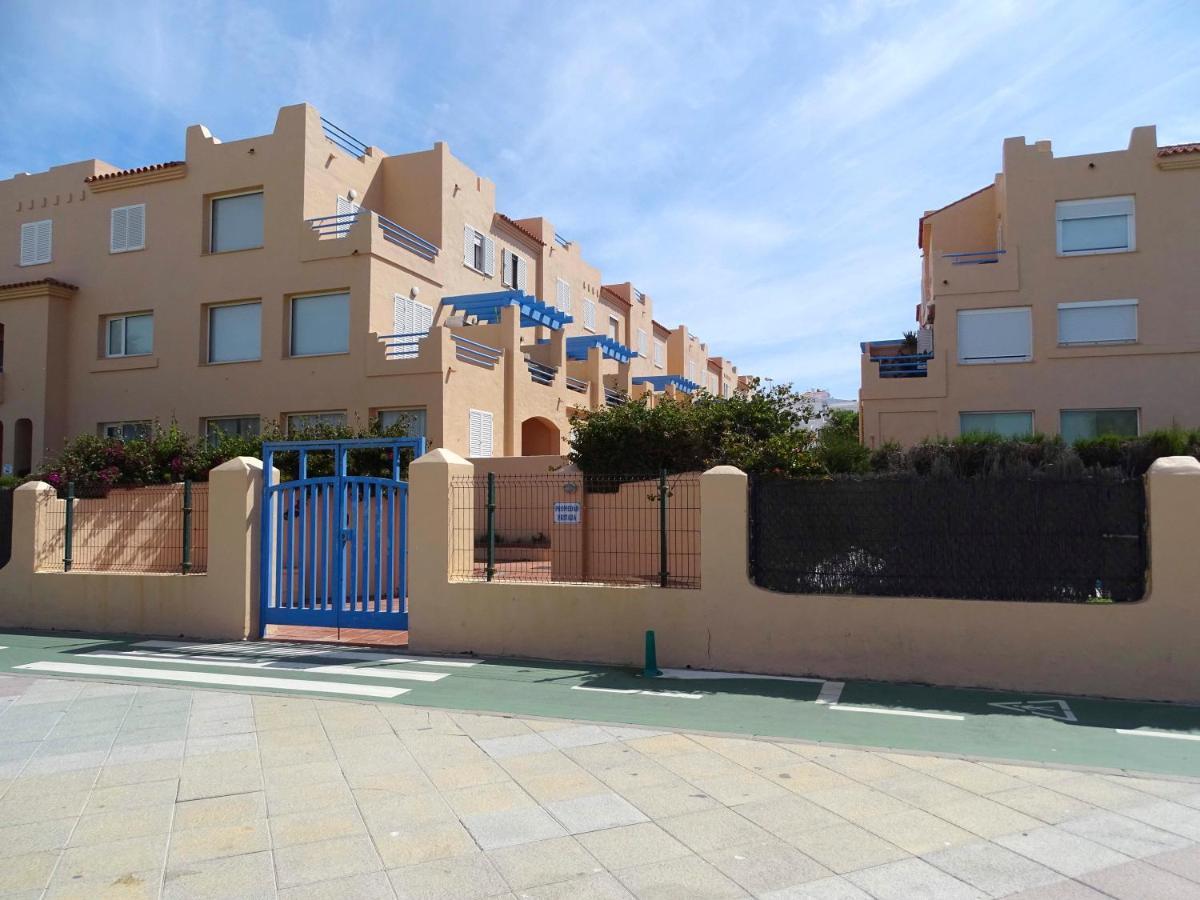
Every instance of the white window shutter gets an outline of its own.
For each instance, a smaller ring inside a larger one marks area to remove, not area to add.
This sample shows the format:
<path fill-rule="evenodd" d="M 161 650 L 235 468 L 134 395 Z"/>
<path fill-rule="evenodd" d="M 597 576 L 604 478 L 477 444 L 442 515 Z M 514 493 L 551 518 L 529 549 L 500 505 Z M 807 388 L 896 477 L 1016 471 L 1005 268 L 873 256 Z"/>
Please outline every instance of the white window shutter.
<path fill-rule="evenodd" d="M 482 418 L 481 455 L 490 458 L 493 454 L 493 417 L 491 412 L 484 412 Z"/>
<path fill-rule="evenodd" d="M 591 330 L 595 331 L 595 303 L 590 300 L 584 300 L 584 326 Z"/>
<path fill-rule="evenodd" d="M 570 284 L 561 278 L 556 280 L 556 307 L 569 315 L 572 307 Z"/>
<path fill-rule="evenodd" d="M 484 274 L 490 277 L 495 274 L 495 243 L 493 239 L 485 235 L 483 238 L 484 244 Z"/>
<path fill-rule="evenodd" d="M 469 441 L 468 456 L 473 457 L 491 457 L 493 453 L 493 417 L 491 412 L 472 409 L 469 412 Z"/>
<path fill-rule="evenodd" d="M 394 297 L 394 334 L 405 335 L 427 334 L 433 325 L 434 311 L 432 307 L 397 293 Z M 401 347 L 396 348 L 395 357 L 400 358 L 416 358 L 419 353 L 419 346 L 414 342 L 405 341 Z"/>
<path fill-rule="evenodd" d="M 470 225 L 464 226 L 464 254 L 463 259 L 464 265 L 474 267 L 474 254 L 475 238 L 476 232 Z"/>
<path fill-rule="evenodd" d="M 526 261 L 520 257 L 515 257 L 516 263 L 516 284 L 515 286 L 518 290 L 525 291 L 526 287 L 527 267 Z"/>
<path fill-rule="evenodd" d="M 45 220 L 39 223 L 37 238 L 37 248 L 38 262 L 47 263 L 51 261 L 52 257 L 52 220 Z"/>
<path fill-rule="evenodd" d="M 145 245 L 145 204 L 138 204 L 127 208 L 127 250 L 143 249 Z"/>
<path fill-rule="evenodd" d="M 50 262 L 52 257 L 52 220 L 43 220 L 37 222 L 23 223 L 21 227 L 21 265 L 32 265 Z"/>
<path fill-rule="evenodd" d="M 110 215 L 110 253 L 124 252 L 128 247 L 128 207 L 112 208 Z"/>
<path fill-rule="evenodd" d="M 505 248 L 501 248 L 501 281 L 503 286 L 510 286 L 510 262 L 509 264 L 510 252 Z"/>

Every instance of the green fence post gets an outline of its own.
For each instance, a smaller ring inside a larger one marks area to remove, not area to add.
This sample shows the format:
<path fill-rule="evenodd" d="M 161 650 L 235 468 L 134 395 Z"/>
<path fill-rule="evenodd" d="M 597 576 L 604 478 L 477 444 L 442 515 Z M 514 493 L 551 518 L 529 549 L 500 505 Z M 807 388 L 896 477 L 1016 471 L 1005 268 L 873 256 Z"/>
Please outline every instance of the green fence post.
<path fill-rule="evenodd" d="M 188 575 L 192 567 L 192 536 L 191 532 L 192 510 L 192 483 L 190 479 L 186 479 L 183 483 L 183 499 L 182 516 L 183 520 L 182 547 L 182 561 L 181 566 L 182 574 Z"/>
<path fill-rule="evenodd" d="M 495 571 L 495 511 L 496 507 L 495 486 L 495 472 L 489 472 L 487 476 L 487 547 L 486 580 L 490 582 L 494 579 Z"/>
<path fill-rule="evenodd" d="M 661 469 L 659 479 L 659 499 L 660 565 L 659 579 L 661 587 L 667 587 L 669 576 L 668 549 L 668 499 L 667 474 L 665 469 Z"/>
<path fill-rule="evenodd" d="M 663 673 L 658 667 L 657 663 L 655 633 L 652 629 L 645 632 L 645 661 L 642 675 L 647 678 L 654 677 L 660 677 Z"/>
<path fill-rule="evenodd" d="M 73 508 L 75 497 L 74 482 L 68 482 L 67 489 L 65 515 L 64 548 L 64 555 L 63 560 L 64 572 L 70 571 L 72 566 L 73 515 Z"/>

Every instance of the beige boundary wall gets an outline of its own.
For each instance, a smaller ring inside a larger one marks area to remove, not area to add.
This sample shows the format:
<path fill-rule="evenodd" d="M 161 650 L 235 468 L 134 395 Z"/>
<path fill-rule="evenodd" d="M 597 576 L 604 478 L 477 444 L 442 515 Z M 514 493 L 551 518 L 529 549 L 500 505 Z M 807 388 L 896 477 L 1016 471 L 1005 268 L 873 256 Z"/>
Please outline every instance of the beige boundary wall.
<path fill-rule="evenodd" d="M 50 484 L 28 483 L 14 492 L 12 557 L 0 573 L 0 627 L 239 640 L 258 637 L 258 544 L 262 470 L 261 460 L 243 457 L 228 461 L 211 471 L 209 484 L 208 567 L 207 574 L 124 574 L 101 572 L 38 572 L 43 521 L 54 504 L 61 504 Z"/>
<path fill-rule="evenodd" d="M 702 587 L 698 590 L 565 584 L 459 583 L 448 581 L 451 545 L 450 478 L 473 473 L 473 465 L 447 450 L 434 450 L 410 466 L 410 499 L 414 520 L 422 522 L 421 552 L 410 554 L 411 650 L 421 653 L 462 653 L 640 665 L 644 630 L 655 629 L 660 665 L 703 669 L 915 682 L 1140 699 L 1200 702 L 1200 655 L 1194 651 L 1200 624 L 1200 461 L 1183 457 L 1158 460 L 1147 475 L 1151 569 L 1147 597 L 1141 602 L 1119 606 L 907 598 L 781 594 L 758 589 L 748 579 L 748 481 L 744 472 L 720 466 L 701 476 Z"/>

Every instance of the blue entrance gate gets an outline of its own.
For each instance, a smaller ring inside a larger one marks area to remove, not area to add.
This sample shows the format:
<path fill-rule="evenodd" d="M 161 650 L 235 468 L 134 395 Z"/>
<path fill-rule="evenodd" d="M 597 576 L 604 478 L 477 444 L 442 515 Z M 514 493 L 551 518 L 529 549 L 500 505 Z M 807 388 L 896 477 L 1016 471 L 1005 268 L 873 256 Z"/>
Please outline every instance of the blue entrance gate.
<path fill-rule="evenodd" d="M 418 457 L 424 452 L 425 438 L 384 438 L 337 441 L 265 442 L 261 540 L 261 627 L 271 624 L 406 630 L 408 626 L 407 589 L 407 483 L 400 479 L 406 452 Z M 278 462 L 290 463 L 295 479 L 275 481 L 271 468 Z M 311 475 L 313 469 L 326 469 L 329 474 Z"/>

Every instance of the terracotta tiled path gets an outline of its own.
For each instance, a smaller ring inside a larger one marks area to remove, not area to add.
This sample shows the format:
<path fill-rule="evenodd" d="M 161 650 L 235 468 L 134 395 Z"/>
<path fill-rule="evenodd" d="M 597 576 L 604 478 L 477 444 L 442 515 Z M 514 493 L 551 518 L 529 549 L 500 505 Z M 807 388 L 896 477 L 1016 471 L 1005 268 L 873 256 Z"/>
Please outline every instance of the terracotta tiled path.
<path fill-rule="evenodd" d="M 0 895 L 24 898 L 62 897 L 513 898 L 877 898 L 1196 898 L 1200 892 L 1200 783 L 839 748 L 823 745 L 432 710 L 410 706 L 0 675 Z"/>

